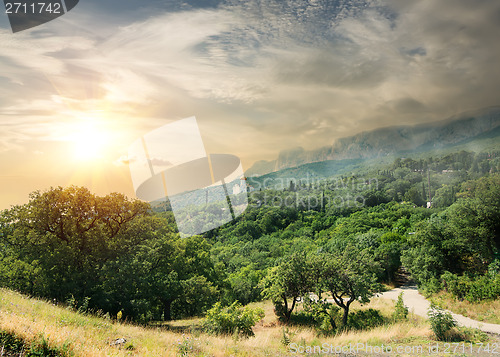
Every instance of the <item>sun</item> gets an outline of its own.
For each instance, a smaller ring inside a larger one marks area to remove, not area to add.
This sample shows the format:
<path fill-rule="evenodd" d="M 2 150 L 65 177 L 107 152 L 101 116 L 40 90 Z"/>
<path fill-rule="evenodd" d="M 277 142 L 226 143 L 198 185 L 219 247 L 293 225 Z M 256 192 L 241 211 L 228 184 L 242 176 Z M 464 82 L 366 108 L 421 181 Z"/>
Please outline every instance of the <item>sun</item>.
<path fill-rule="evenodd" d="M 103 156 L 110 139 L 106 132 L 100 128 L 93 122 L 83 122 L 77 126 L 74 133 L 71 136 L 71 140 L 74 145 L 74 156 L 76 160 L 83 161 L 96 160 Z"/>

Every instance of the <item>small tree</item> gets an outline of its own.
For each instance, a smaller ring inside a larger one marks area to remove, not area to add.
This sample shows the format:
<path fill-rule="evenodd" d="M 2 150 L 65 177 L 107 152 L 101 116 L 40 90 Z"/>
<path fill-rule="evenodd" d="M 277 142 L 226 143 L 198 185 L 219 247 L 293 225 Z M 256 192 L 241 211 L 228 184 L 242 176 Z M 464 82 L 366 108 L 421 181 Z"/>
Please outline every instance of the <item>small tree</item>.
<path fill-rule="evenodd" d="M 342 326 L 347 327 L 350 304 L 358 299 L 362 303 L 367 303 L 373 295 L 381 290 L 381 286 L 377 281 L 377 274 L 380 270 L 380 266 L 374 259 L 372 255 L 366 250 L 360 251 L 352 246 L 348 246 L 343 253 L 338 252 L 324 255 L 326 261 L 323 273 L 324 284 L 330 292 L 335 303 L 344 310 L 342 321 Z"/>
<path fill-rule="evenodd" d="M 264 296 L 272 300 L 275 307 L 275 313 L 281 318 L 288 322 L 292 312 L 298 299 L 306 294 L 311 288 L 310 275 L 306 259 L 303 254 L 294 254 L 276 267 L 274 267 L 264 279 L 262 283 Z"/>
<path fill-rule="evenodd" d="M 406 320 L 408 313 L 408 309 L 409 308 L 404 305 L 403 296 L 403 292 L 401 292 L 398 297 L 398 299 L 395 305 L 395 309 L 393 313 L 393 320 L 396 321 Z"/>
<path fill-rule="evenodd" d="M 453 317 L 450 313 L 435 305 L 432 303 L 428 312 L 429 320 L 431 324 L 431 328 L 435 335 L 437 339 L 441 341 L 445 340 L 447 332 L 457 325 L 457 324 Z"/>

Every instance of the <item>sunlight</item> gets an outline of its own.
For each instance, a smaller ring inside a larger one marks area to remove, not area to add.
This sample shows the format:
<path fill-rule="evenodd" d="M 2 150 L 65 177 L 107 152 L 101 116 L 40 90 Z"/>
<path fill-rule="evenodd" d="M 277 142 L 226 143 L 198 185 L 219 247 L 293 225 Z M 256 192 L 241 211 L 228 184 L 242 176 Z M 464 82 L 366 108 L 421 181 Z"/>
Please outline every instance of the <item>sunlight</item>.
<path fill-rule="evenodd" d="M 106 147 L 109 143 L 110 136 L 93 122 L 88 121 L 79 125 L 76 129 L 74 134 L 71 136 L 71 140 L 74 144 L 74 157 L 78 160 L 83 161 L 94 160 L 103 156 Z"/>

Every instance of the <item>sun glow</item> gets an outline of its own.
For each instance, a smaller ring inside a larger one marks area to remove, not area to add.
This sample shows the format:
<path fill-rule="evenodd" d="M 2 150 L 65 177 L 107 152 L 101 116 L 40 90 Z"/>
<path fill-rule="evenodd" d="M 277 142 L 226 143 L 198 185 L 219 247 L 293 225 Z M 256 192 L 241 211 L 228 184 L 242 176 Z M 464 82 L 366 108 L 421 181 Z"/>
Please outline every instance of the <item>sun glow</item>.
<path fill-rule="evenodd" d="M 105 153 L 106 148 L 109 144 L 110 139 L 110 135 L 100 128 L 93 122 L 89 121 L 80 124 L 71 136 L 71 140 L 74 144 L 74 154 L 75 158 L 81 161 L 95 160 L 101 158 Z"/>

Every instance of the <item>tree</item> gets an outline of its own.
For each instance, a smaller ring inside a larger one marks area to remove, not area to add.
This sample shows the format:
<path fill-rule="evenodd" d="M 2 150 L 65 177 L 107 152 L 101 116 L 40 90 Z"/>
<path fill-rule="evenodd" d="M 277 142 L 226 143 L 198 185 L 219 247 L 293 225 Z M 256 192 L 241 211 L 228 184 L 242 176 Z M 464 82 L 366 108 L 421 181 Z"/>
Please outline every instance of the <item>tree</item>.
<path fill-rule="evenodd" d="M 442 249 L 442 242 L 451 239 L 446 227 L 445 222 L 439 217 L 434 217 L 426 222 L 422 222 L 418 228 L 416 234 L 409 236 L 408 243 L 410 247 L 402 252 L 401 260 L 404 267 L 406 267 L 416 281 L 421 285 L 425 285 L 439 278 L 443 271 L 447 269 L 451 271 L 452 267 L 446 265 L 449 261 L 447 252 Z"/>
<path fill-rule="evenodd" d="M 418 206 L 423 206 L 425 202 L 422 198 L 419 191 L 416 187 L 412 187 L 405 193 L 404 198 L 405 200 L 413 203 Z"/>
<path fill-rule="evenodd" d="M 367 303 L 373 295 L 381 290 L 381 286 L 377 281 L 377 275 L 380 270 L 380 266 L 374 259 L 367 249 L 360 251 L 353 246 L 349 246 L 342 252 L 327 253 L 324 255 L 325 263 L 324 271 L 322 275 L 324 284 L 330 292 L 335 302 L 343 311 L 342 325 L 346 328 L 348 319 L 350 305 L 357 300 L 363 303 Z"/>
<path fill-rule="evenodd" d="M 35 260 L 39 275 L 36 280 L 44 283 L 31 286 L 28 292 L 36 295 L 64 300 L 73 295 L 78 301 L 97 293 L 100 284 L 99 271 L 105 263 L 117 258 L 125 251 L 138 244 L 140 237 L 124 234 L 132 221 L 139 217 L 148 215 L 149 204 L 136 200 L 131 200 L 120 194 L 113 193 L 104 197 L 99 197 L 92 194 L 86 188 L 72 186 L 67 188 L 57 187 L 44 192 L 36 191 L 30 194 L 30 200 L 27 204 L 14 207 L 2 213 L 3 221 L 9 228 L 6 234 L 2 234 L 2 243 L 17 259 L 31 265 Z"/>
<path fill-rule="evenodd" d="M 433 206 L 441 208 L 447 207 L 451 205 L 455 202 L 455 196 L 454 187 L 450 185 L 443 185 L 441 188 L 437 189 L 433 198 Z"/>
<path fill-rule="evenodd" d="M 393 232 L 389 232 L 384 234 L 380 238 L 380 245 L 376 248 L 375 253 L 377 259 L 381 264 L 383 268 L 386 273 L 386 278 L 387 282 L 392 281 L 397 270 L 400 267 L 401 263 L 400 259 L 402 247 L 404 243 L 404 238 L 397 233 Z"/>
<path fill-rule="evenodd" d="M 256 269 L 255 265 L 253 263 L 230 275 L 229 278 L 233 300 L 237 300 L 245 305 L 253 301 L 257 301 L 261 295 L 262 290 L 259 286 L 259 282 L 265 275 L 264 271 Z"/>
<path fill-rule="evenodd" d="M 288 322 L 292 312 L 299 297 L 304 296 L 311 288 L 310 275 L 305 254 L 296 253 L 289 257 L 276 267 L 272 268 L 268 274 L 264 279 L 262 283 L 264 296 L 272 300 L 274 304 L 276 314 Z"/>
<path fill-rule="evenodd" d="M 457 196 L 461 197 L 443 212 L 418 225 L 416 233 L 409 238 L 410 248 L 402 253 L 402 263 L 419 283 L 435 290 L 439 287 L 439 277 L 446 271 L 460 275 L 465 273 L 473 275 L 485 274 L 489 264 L 493 261 L 500 251 L 500 175 L 492 175 L 474 181 L 470 181 L 464 184 L 462 192 Z"/>
<path fill-rule="evenodd" d="M 171 320 L 173 316 L 177 317 L 184 316 L 191 316 L 203 312 L 213 304 L 219 293 L 217 286 L 220 282 L 209 254 L 211 246 L 203 238 L 196 236 L 181 239 L 178 234 L 169 233 L 147 241 L 135 254 L 135 262 L 140 266 L 137 278 L 140 282 L 142 297 L 146 299 L 161 312 L 164 320 Z"/>

